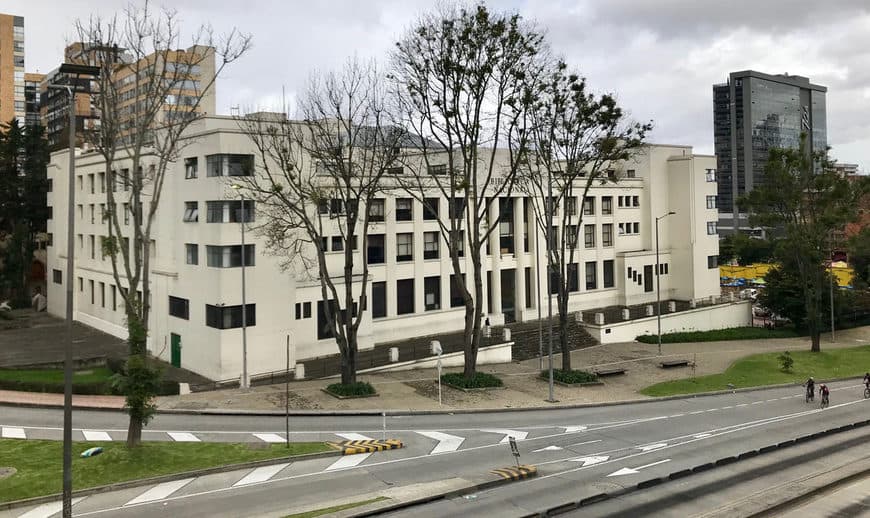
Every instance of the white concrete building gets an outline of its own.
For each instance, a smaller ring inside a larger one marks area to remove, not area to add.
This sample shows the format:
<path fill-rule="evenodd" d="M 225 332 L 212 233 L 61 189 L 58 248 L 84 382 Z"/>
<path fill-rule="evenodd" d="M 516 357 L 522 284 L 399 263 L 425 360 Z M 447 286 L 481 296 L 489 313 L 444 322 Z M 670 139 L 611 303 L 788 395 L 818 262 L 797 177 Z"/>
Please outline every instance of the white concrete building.
<path fill-rule="evenodd" d="M 152 311 L 149 350 L 160 357 L 213 379 L 237 378 L 241 371 L 241 291 L 240 202 L 227 177 L 251 170 L 255 149 L 232 118 L 209 117 L 194 123 L 188 131 L 190 142 L 165 185 L 153 236 Z M 689 146 L 648 145 L 634 160 L 619 165 L 619 181 L 593 186 L 584 208 L 583 232 L 576 255 L 579 283 L 570 303 L 571 311 L 655 301 L 655 216 L 677 213 L 660 221 L 661 299 L 692 300 L 719 295 L 715 157 L 693 154 Z M 452 266 L 436 222 L 405 192 L 397 188 L 383 198 L 383 221 L 372 223 L 366 252 L 370 262 L 369 309 L 360 331 L 360 347 L 463 328 L 464 307 L 451 293 Z M 49 312 L 64 315 L 64 282 L 75 282 L 75 319 L 123 338 L 126 334 L 123 309 L 109 261 L 100 257 L 100 237 L 108 233 L 101 217 L 106 201 L 103 163 L 97 153 L 79 154 L 76 164 L 76 277 L 65 280 L 66 225 L 58 216 L 66 214 L 67 153 L 54 153 L 49 173 L 54 188 L 48 197 L 55 218 L 49 221 Z M 339 352 L 333 340 L 325 337 L 318 307 L 322 294 L 317 276 L 281 271 L 278 258 L 267 253 L 263 239 L 249 231 L 247 256 L 248 362 L 250 375 L 282 369 L 286 336 L 290 336 L 292 362 Z M 537 269 L 536 254 L 545 237 L 536 230 L 531 202 L 518 193 L 498 202 L 513 209 L 512 229 L 493 233 L 484 263 L 488 279 L 484 286 L 491 324 L 537 319 L 537 303 L 546 308 L 546 294 L 536 292 L 538 274 L 546 291 L 545 272 Z M 329 239 L 331 264 L 341 267 L 341 254 Z M 447 214 L 447 199 L 438 202 L 440 214 Z M 546 259 L 542 252 L 539 265 L 545 271 Z"/>

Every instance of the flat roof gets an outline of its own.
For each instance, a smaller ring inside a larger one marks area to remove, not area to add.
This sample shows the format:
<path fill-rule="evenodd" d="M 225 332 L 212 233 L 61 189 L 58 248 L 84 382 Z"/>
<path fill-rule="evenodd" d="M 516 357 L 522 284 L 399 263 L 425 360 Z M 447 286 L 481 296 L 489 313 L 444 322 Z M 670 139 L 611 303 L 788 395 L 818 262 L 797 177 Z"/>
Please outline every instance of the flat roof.
<path fill-rule="evenodd" d="M 827 87 L 811 83 L 807 77 L 797 75 L 779 74 L 773 75 L 751 70 L 744 70 L 742 71 L 732 72 L 729 76 L 731 80 L 747 77 L 752 77 L 780 83 L 798 87 L 823 92 L 827 92 Z"/>

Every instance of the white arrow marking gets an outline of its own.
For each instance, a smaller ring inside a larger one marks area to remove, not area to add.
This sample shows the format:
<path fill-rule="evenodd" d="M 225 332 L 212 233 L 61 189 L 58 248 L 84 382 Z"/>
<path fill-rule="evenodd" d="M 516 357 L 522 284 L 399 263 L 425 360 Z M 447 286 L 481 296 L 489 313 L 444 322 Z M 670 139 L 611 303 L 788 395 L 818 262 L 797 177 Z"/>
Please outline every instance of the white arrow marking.
<path fill-rule="evenodd" d="M 291 464 L 288 463 L 260 467 L 253 470 L 233 485 L 234 487 L 244 485 L 266 481 L 270 479 L 279 472 Z"/>
<path fill-rule="evenodd" d="M 529 432 L 506 429 L 484 429 L 486 430 L 481 430 L 482 432 L 500 434 L 504 435 L 500 442 L 501 443 L 506 443 L 509 441 L 509 437 L 514 437 L 518 441 L 525 440 Z"/>
<path fill-rule="evenodd" d="M 591 456 L 587 457 L 583 457 L 574 459 L 570 459 L 571 462 L 582 462 L 584 467 L 604 462 L 609 460 L 609 456 Z"/>
<path fill-rule="evenodd" d="M 440 432 L 428 431 L 418 431 L 417 433 L 424 436 L 438 441 L 438 443 L 430 453 L 432 455 L 447 452 L 455 451 L 460 447 L 465 438 Z"/>
<path fill-rule="evenodd" d="M 82 430 L 85 440 L 90 441 L 110 441 L 112 440 L 108 433 L 102 431 L 98 431 Z"/>
<path fill-rule="evenodd" d="M 286 442 L 284 438 L 276 434 L 272 433 L 255 433 L 254 436 L 260 439 L 265 442 L 270 443 L 284 443 Z"/>
<path fill-rule="evenodd" d="M 191 433 L 185 432 L 166 432 L 174 441 L 179 442 L 200 442 L 200 439 Z"/>
<path fill-rule="evenodd" d="M 136 504 L 160 500 L 168 497 L 195 479 L 193 478 L 186 478 L 188 479 L 177 480 L 159 484 L 149 489 L 135 498 L 127 502 L 124 506 L 128 506 Z"/>
<path fill-rule="evenodd" d="M 532 451 L 534 452 L 534 453 L 546 451 L 559 451 L 563 449 L 563 448 L 553 445 L 554 446 L 550 446 L 540 449 Z"/>
<path fill-rule="evenodd" d="M 665 447 L 669 444 L 665 443 L 658 443 L 656 444 L 646 445 L 644 446 L 640 446 L 637 448 L 643 451 L 646 452 Z"/>
<path fill-rule="evenodd" d="M 634 468 L 622 468 L 608 475 L 608 477 L 619 476 L 638 473 L 640 470 L 657 465 L 665 463 L 670 461 L 672 459 L 664 459 L 656 462 Z"/>
<path fill-rule="evenodd" d="M 355 467 L 369 457 L 372 453 L 366 453 L 362 454 L 345 455 L 325 469 L 325 471 L 329 471 L 347 468 Z"/>
<path fill-rule="evenodd" d="M 361 434 L 355 433 L 336 433 L 336 435 L 343 438 L 347 440 L 372 440 L 372 438 Z"/>
<path fill-rule="evenodd" d="M 583 431 L 587 429 L 587 426 L 579 425 L 577 426 L 568 426 L 564 427 L 565 429 L 565 433 L 571 433 L 576 432 Z"/>
<path fill-rule="evenodd" d="M 26 435 L 23 428 L 11 427 L 3 427 L 0 430 L 0 437 L 4 438 L 17 439 L 26 439 Z"/>
<path fill-rule="evenodd" d="M 701 433 L 693 436 L 694 438 L 698 439 L 707 438 L 705 437 L 710 437 L 713 435 L 710 433 Z"/>
<path fill-rule="evenodd" d="M 62 502 L 58 501 L 59 502 L 53 502 L 41 505 L 22 515 L 18 518 L 48 518 L 62 511 Z M 85 499 L 83 497 L 72 498 L 72 506 Z"/>

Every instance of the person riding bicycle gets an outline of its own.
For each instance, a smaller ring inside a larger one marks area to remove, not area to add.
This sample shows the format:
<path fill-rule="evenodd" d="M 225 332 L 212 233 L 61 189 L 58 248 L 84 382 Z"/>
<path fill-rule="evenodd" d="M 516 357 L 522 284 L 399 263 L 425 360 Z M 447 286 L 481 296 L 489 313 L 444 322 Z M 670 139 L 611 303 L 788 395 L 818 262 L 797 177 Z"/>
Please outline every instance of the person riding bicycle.
<path fill-rule="evenodd" d="M 829 395 L 829 391 L 828 387 L 824 384 L 821 384 L 819 388 L 819 393 L 821 397 L 823 402 L 827 402 L 828 400 Z"/>
<path fill-rule="evenodd" d="M 870 372 L 866 372 L 863 381 L 865 385 L 866 388 L 870 389 Z"/>
<path fill-rule="evenodd" d="M 807 389 L 807 395 L 809 398 L 813 398 L 815 392 L 814 387 L 815 389 L 815 383 L 813 377 L 809 377 L 809 378 L 805 384 L 805 385 Z"/>

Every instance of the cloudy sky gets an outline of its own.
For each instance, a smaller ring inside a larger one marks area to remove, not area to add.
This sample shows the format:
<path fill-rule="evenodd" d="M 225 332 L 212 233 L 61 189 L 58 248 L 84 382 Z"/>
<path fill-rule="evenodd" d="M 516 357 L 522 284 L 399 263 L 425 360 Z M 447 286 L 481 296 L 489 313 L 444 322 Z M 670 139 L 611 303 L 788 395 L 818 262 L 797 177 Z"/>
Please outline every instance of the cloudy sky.
<path fill-rule="evenodd" d="M 806 76 L 828 88 L 828 137 L 834 159 L 859 164 L 870 173 L 870 1 L 859 0 L 489 0 L 489 7 L 517 11 L 546 30 L 553 48 L 581 71 L 595 90 L 615 92 L 634 119 L 655 121 L 654 142 L 694 145 L 698 152 L 712 153 L 712 84 L 726 81 L 727 72 L 746 69 Z M 290 99 L 303 85 L 312 70 L 337 68 L 350 55 L 383 58 L 411 22 L 434 3 L 430 0 L 166 0 L 163 4 L 177 9 L 188 31 L 207 21 L 220 33 L 236 27 L 253 35 L 253 49 L 229 70 L 218 85 L 218 109 L 227 114 L 231 106 L 268 108 L 280 105 L 282 86 Z M 0 11 L 25 17 L 27 70 L 46 72 L 59 64 L 65 44 L 74 39 L 73 22 L 92 14 L 109 15 L 125 4 L 118 0 L 3 0 Z"/>

